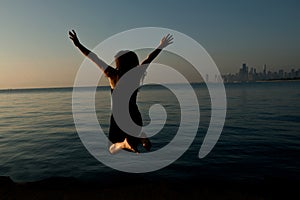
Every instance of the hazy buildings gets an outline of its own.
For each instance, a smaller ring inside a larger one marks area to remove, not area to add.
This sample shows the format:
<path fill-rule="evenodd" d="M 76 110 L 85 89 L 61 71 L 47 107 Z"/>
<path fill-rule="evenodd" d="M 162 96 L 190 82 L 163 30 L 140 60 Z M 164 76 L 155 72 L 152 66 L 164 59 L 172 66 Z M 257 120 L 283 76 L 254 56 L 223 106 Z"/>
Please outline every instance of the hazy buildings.
<path fill-rule="evenodd" d="M 296 79 L 300 79 L 300 69 L 297 70 L 293 69 L 289 72 L 286 72 L 282 69 L 276 72 L 277 71 L 274 72 L 267 70 L 267 66 L 266 63 L 263 67 L 263 69 L 261 72 L 257 72 L 257 71 L 254 67 L 250 67 L 250 71 L 246 63 L 243 63 L 241 68 L 240 68 L 238 73 L 234 74 L 229 74 L 223 75 L 223 81 L 226 82 L 253 82 L 257 81 L 278 80 L 285 80 Z"/>

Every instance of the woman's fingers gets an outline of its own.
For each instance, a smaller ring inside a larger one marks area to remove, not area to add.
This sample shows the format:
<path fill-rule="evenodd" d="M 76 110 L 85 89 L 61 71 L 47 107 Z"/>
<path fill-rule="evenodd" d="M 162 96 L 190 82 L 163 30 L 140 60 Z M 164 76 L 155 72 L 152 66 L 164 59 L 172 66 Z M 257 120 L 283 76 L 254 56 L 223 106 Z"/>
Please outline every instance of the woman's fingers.
<path fill-rule="evenodd" d="M 167 36 L 167 40 L 170 41 L 172 41 L 173 40 L 173 36 L 169 34 Z"/>
<path fill-rule="evenodd" d="M 69 31 L 69 36 L 73 37 L 71 38 L 76 38 L 77 36 L 76 32 L 73 30 L 71 31 Z"/>
<path fill-rule="evenodd" d="M 167 34 L 167 35 L 163 37 L 162 41 L 164 41 L 162 42 L 166 44 L 164 45 L 168 45 L 173 43 L 173 36 L 169 34 Z"/>
<path fill-rule="evenodd" d="M 69 32 L 69 36 L 73 38 L 75 36 L 70 30 Z"/>
<path fill-rule="evenodd" d="M 169 33 L 166 37 L 167 41 L 168 39 L 170 36 L 170 35 Z"/>

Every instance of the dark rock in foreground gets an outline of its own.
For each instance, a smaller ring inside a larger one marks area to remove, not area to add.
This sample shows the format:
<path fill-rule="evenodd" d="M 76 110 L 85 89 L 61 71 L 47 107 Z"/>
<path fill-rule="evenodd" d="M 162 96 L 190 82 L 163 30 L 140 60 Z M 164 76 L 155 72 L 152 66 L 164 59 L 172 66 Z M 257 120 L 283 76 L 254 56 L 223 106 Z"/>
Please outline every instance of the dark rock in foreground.
<path fill-rule="evenodd" d="M 298 199 L 299 195 L 296 189 L 300 181 L 294 181 L 270 178 L 260 182 L 227 181 L 209 180 L 202 180 L 195 183 L 196 179 L 190 181 L 166 182 L 168 181 L 159 182 L 128 180 L 119 180 L 115 183 L 112 181 L 108 183 L 80 181 L 74 178 L 51 178 L 40 181 L 24 183 L 15 183 L 8 177 L 0 177 L 0 200 L 19 199 L 28 199 L 32 200 L 47 199 L 51 200 L 62 199 L 66 200 L 89 199 L 146 199 L 233 199 L 290 199 L 294 195 L 293 199 Z"/>

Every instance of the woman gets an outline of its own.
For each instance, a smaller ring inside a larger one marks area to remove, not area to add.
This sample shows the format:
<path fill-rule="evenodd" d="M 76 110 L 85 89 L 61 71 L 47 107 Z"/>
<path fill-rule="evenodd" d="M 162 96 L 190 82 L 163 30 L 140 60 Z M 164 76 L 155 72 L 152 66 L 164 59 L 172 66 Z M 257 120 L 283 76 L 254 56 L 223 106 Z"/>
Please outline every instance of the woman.
<path fill-rule="evenodd" d="M 119 79 L 127 72 L 131 69 L 140 65 L 137 55 L 131 51 L 120 51 L 115 57 L 116 68 L 109 66 L 94 53 L 89 50 L 80 43 L 76 33 L 75 30 L 69 31 L 69 37 L 73 42 L 76 47 L 86 56 L 90 59 L 102 70 L 109 80 L 112 93 Z M 134 152 L 138 152 L 137 146 L 141 143 L 148 152 L 150 150 L 151 144 L 148 138 L 138 138 L 131 135 L 141 135 L 138 133 L 133 133 L 129 134 L 120 129 L 120 128 L 115 121 L 113 115 L 111 115 L 110 123 L 109 136 L 109 140 L 113 143 L 108 150 L 112 153 L 116 153 L 121 149 L 128 150 Z M 162 49 L 166 47 L 170 44 L 172 44 L 173 37 L 169 34 L 162 38 L 158 47 L 151 53 L 148 56 L 141 64 L 142 65 L 148 64 L 152 62 L 161 51 Z M 137 91 L 135 91 L 132 95 L 129 102 L 129 112 L 132 119 L 136 124 L 142 127 L 142 119 L 136 103 Z"/>

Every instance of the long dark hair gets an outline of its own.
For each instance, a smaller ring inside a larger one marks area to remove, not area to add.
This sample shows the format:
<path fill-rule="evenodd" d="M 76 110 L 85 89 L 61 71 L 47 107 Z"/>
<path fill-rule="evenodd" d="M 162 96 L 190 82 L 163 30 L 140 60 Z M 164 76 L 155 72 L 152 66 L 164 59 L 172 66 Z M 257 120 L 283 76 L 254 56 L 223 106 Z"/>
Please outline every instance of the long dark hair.
<path fill-rule="evenodd" d="M 137 54 L 132 51 L 127 50 L 123 50 L 123 51 L 118 52 L 115 56 L 116 69 L 119 71 L 121 76 L 123 75 L 131 69 L 139 65 L 139 62 Z"/>

